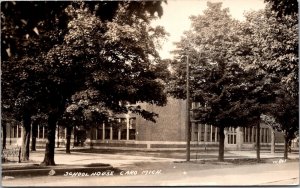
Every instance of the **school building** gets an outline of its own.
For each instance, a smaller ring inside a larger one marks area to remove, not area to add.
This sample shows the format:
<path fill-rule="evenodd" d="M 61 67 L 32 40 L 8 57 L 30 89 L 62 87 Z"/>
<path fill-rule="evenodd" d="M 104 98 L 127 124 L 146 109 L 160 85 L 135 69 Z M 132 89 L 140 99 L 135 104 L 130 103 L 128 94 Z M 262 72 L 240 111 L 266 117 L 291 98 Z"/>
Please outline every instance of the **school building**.
<path fill-rule="evenodd" d="M 156 150 L 160 149 L 164 150 L 175 149 L 183 150 L 186 146 L 186 134 L 185 130 L 186 108 L 186 104 L 184 100 L 178 100 L 170 97 L 166 106 L 162 107 L 146 104 L 139 105 L 146 110 L 156 112 L 159 116 L 156 123 L 150 122 L 135 114 L 126 114 L 118 115 L 114 118 L 119 122 L 117 126 L 107 123 L 99 124 L 97 127 L 87 130 L 81 125 L 72 130 L 71 147 L 76 146 L 99 148 L 132 149 L 149 150 Z M 196 121 L 192 121 L 191 126 L 191 147 L 195 149 L 217 150 L 219 141 L 218 128 L 210 125 L 197 123 Z M 229 128 L 225 130 L 225 150 L 254 150 L 256 141 L 256 127 L 249 127 L 247 128 Z M 261 122 L 261 133 L 260 138 L 262 149 L 270 149 L 272 141 L 275 140 L 276 146 L 283 147 L 283 134 L 275 131 L 263 122 Z M 21 126 L 17 124 L 14 126 L 8 126 L 6 130 L 7 135 L 6 142 L 6 146 L 21 145 Z M 56 147 L 64 147 L 66 140 L 66 128 L 58 125 L 56 133 Z M 47 127 L 39 125 L 37 129 L 37 147 L 45 147 Z M 193 102 L 192 107 L 197 106 Z"/>

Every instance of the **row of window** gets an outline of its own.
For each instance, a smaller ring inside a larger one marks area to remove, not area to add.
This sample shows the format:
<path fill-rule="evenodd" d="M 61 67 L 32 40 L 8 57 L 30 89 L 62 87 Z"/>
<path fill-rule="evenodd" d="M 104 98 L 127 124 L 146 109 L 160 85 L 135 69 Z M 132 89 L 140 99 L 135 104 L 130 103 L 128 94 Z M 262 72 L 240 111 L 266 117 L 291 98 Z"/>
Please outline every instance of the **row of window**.
<path fill-rule="evenodd" d="M 127 125 L 127 120 L 126 118 L 116 118 L 115 121 L 117 123 L 110 125 L 106 125 L 98 126 L 96 130 L 92 132 L 91 137 L 91 139 L 98 140 L 104 140 L 108 139 L 113 140 L 127 140 L 127 136 L 128 136 L 128 140 L 135 140 L 136 138 L 136 119 L 135 117 L 127 119 L 130 120 L 129 121 Z"/>
<path fill-rule="evenodd" d="M 215 127 L 211 125 L 206 125 L 197 123 L 193 123 L 195 124 L 192 124 L 192 130 L 193 134 L 192 137 L 192 141 L 207 142 L 217 142 L 219 141 L 218 128 Z"/>
<path fill-rule="evenodd" d="M 257 136 L 256 131 L 257 131 L 256 127 L 251 127 L 253 128 L 243 128 L 243 133 L 244 143 L 251 143 L 256 142 L 256 138 Z M 263 143 L 269 143 L 271 140 L 271 134 L 269 128 L 261 128 L 260 131 L 260 142 Z"/>
<path fill-rule="evenodd" d="M 103 128 L 99 128 L 95 130 L 97 131 L 93 131 L 92 135 L 92 139 L 99 140 L 104 140 L 108 139 L 113 140 L 127 140 L 127 129 L 113 129 L 109 128 L 101 129 Z M 135 140 L 136 138 L 136 129 L 129 129 L 128 136 L 129 134 L 129 140 Z"/>
<path fill-rule="evenodd" d="M 115 120 L 120 123 L 119 126 L 107 125 L 97 127 L 97 129 L 91 133 L 91 139 L 100 140 L 107 140 L 105 139 L 114 140 L 136 140 L 136 118 L 129 118 L 129 124 L 127 125 L 127 118 L 119 118 Z M 206 125 L 197 123 L 192 123 L 192 141 L 209 142 L 219 142 L 219 133 L 218 128 L 210 125 Z M 251 143 L 256 142 L 256 127 L 249 128 L 242 128 L 243 136 L 243 143 Z M 266 143 L 270 142 L 271 138 L 270 132 L 268 128 L 261 128 L 261 133 L 260 138 L 262 143 Z M 232 128 L 228 128 L 228 134 L 227 136 L 228 144 L 236 144 L 236 129 Z M 6 135 L 12 138 L 20 138 L 21 134 L 22 126 L 15 126 L 11 128 L 10 135 Z M 38 126 L 36 136 L 41 139 L 46 138 L 47 134 L 47 126 Z M 64 139 L 66 135 L 66 129 L 63 127 L 58 127 L 57 138 Z"/>
<path fill-rule="evenodd" d="M 195 123 L 196 124 L 192 124 L 192 133 L 193 131 L 192 137 L 192 141 L 209 142 L 218 142 L 219 140 L 219 133 L 218 128 L 214 127 L 214 126 Z M 256 142 L 256 129 L 257 128 L 254 127 L 250 128 L 243 128 L 243 139 L 244 143 L 251 143 Z M 237 142 L 237 138 L 236 133 L 237 135 L 237 129 L 231 127 L 227 129 L 227 143 L 230 144 L 236 144 Z M 270 132 L 268 128 L 261 128 L 260 137 L 261 144 L 262 143 L 269 143 L 271 140 L 270 136 L 271 138 Z"/>
<path fill-rule="evenodd" d="M 9 130 L 8 131 L 9 136 L 8 134 L 7 136 L 11 138 L 21 138 L 22 130 L 22 126 L 18 125 L 16 126 L 14 126 Z M 47 133 L 47 126 L 39 126 L 37 130 L 37 134 L 36 132 L 37 138 L 45 138 Z"/>

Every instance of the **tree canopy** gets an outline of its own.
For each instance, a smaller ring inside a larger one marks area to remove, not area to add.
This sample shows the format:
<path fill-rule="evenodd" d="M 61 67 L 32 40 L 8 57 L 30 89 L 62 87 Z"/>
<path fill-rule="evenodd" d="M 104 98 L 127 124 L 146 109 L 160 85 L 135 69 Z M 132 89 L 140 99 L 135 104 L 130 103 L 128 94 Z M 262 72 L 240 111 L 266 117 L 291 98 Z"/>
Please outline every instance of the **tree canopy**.
<path fill-rule="evenodd" d="M 288 15 L 297 15 L 298 13 L 298 1 L 296 0 L 265 0 L 265 2 L 269 3 L 271 6 L 272 10 L 276 12 L 277 13 L 277 17 L 280 17 Z"/>
<path fill-rule="evenodd" d="M 164 85 L 161 81 L 160 75 L 156 72 L 161 61 L 157 51 L 157 45 L 165 33 L 162 27 L 150 27 L 150 20 L 158 18 L 162 14 L 161 1 L 149 2 L 130 2 L 118 1 L 114 2 L 51 2 L 52 9 L 48 7 L 47 2 L 29 2 L 29 6 L 33 9 L 43 10 L 47 6 L 46 15 L 51 14 L 50 19 L 38 16 L 43 12 L 34 12 L 38 15 L 31 15 L 20 7 L 26 2 L 7 2 L 4 6 L 2 27 L 5 31 L 4 37 L 12 40 L 3 40 L 1 45 L 6 46 L 7 56 L 3 62 L 3 81 L 2 89 L 6 91 L 7 95 L 4 100 L 12 99 L 16 102 L 20 97 L 21 101 L 31 100 L 22 106 L 32 107 L 36 112 L 40 111 L 48 114 L 48 134 L 49 144 L 46 148 L 45 164 L 54 164 L 54 134 L 57 121 L 63 114 L 67 106 L 67 102 L 76 94 L 78 99 L 86 97 L 94 105 L 101 106 L 116 113 L 125 113 L 129 111 L 139 114 L 146 119 L 154 121 L 155 113 L 144 110 L 139 106 L 129 106 L 128 103 L 144 102 L 159 105 L 166 105 L 166 96 L 164 92 Z M 28 31 L 33 29 L 35 36 L 31 37 Z M 24 20 L 31 25 L 18 25 Z M 14 16 L 13 12 L 17 12 L 19 16 Z M 10 93 L 14 88 L 18 90 Z M 29 43 L 28 48 L 23 47 Z"/>
<path fill-rule="evenodd" d="M 177 51 L 173 51 L 177 54 L 174 64 L 175 71 L 174 78 L 170 85 L 169 92 L 176 97 L 180 98 L 184 98 L 185 89 L 184 84 L 179 84 L 185 82 L 185 69 L 182 68 L 186 66 L 185 60 L 188 54 L 191 66 L 191 93 L 193 101 L 202 103 L 202 107 L 197 110 L 195 118 L 204 123 L 209 123 L 216 126 L 228 127 L 231 126 L 235 127 L 241 125 L 241 122 L 246 121 L 248 117 L 258 109 L 257 102 L 254 98 L 247 98 L 247 94 L 253 87 L 248 78 L 253 72 L 246 73 L 241 67 L 239 63 L 235 61 L 234 57 L 237 43 L 239 39 L 236 31 L 240 24 L 231 18 L 228 9 L 221 9 L 221 3 L 208 3 L 208 9 L 204 11 L 204 15 L 195 16 L 191 17 L 192 23 L 192 27 L 190 31 L 186 32 L 185 36 L 177 45 Z"/>
<path fill-rule="evenodd" d="M 198 109 L 193 109 L 195 120 L 213 125 L 219 127 L 222 132 L 225 127 L 231 127 L 250 126 L 254 124 L 259 124 L 261 113 L 272 113 L 276 117 L 275 112 L 279 105 L 285 109 L 291 109 L 287 106 L 284 106 L 280 99 L 295 96 L 293 104 L 298 104 L 296 101 L 298 90 L 298 56 L 296 52 L 298 48 L 298 41 L 296 29 L 297 25 L 297 20 L 292 20 L 295 16 L 276 17 L 275 13 L 271 11 L 268 6 L 264 11 L 247 13 L 245 22 L 239 22 L 231 18 L 228 9 L 221 9 L 221 3 L 208 3 L 208 9 L 203 11 L 203 15 L 195 16 L 191 17 L 192 25 L 191 29 L 184 34 L 175 51 L 175 59 L 172 66 L 174 72 L 170 81 L 168 89 L 169 93 L 177 98 L 185 99 L 185 90 L 186 60 L 187 56 L 190 61 L 191 71 L 191 85 L 190 89 L 193 101 L 202 103 Z"/>
<path fill-rule="evenodd" d="M 177 98 L 185 98 L 185 77 L 186 73 L 184 67 L 186 67 L 186 56 L 188 56 L 191 68 L 190 75 L 191 85 L 190 89 L 193 102 L 200 102 L 201 106 L 197 109 L 193 109 L 194 119 L 202 123 L 210 124 L 220 128 L 219 160 L 224 160 L 224 128 L 229 127 L 247 126 L 251 121 L 259 115 L 255 114 L 259 106 L 257 100 L 248 96 L 248 93 L 255 87 L 250 83 L 249 78 L 253 72 L 246 72 L 234 58 L 236 48 L 236 44 L 239 40 L 237 33 L 240 24 L 230 16 L 228 9 L 222 9 L 222 3 L 213 3 L 207 2 L 208 8 L 204 11 L 202 15 L 191 17 L 192 27 L 185 35 L 177 45 L 177 49 L 173 52 L 176 54 L 173 66 L 174 72 L 168 88 L 170 93 Z"/>
<path fill-rule="evenodd" d="M 251 43 L 259 47 L 252 50 L 259 61 L 256 63 L 270 76 L 270 84 L 275 84 L 278 90 L 276 93 L 276 100 L 268 113 L 271 113 L 280 124 L 282 129 L 285 133 L 285 139 L 286 143 L 285 152 L 285 158 L 287 158 L 287 143 L 297 135 L 299 127 L 299 98 L 299 88 L 298 84 L 299 72 L 299 67 L 298 63 L 299 59 L 298 50 L 299 45 L 298 36 L 298 13 L 281 15 L 279 18 L 276 12 L 272 11 L 273 7 L 267 6 L 265 10 L 254 13 L 249 13 L 247 16 L 248 27 L 252 34 L 250 36 Z"/>

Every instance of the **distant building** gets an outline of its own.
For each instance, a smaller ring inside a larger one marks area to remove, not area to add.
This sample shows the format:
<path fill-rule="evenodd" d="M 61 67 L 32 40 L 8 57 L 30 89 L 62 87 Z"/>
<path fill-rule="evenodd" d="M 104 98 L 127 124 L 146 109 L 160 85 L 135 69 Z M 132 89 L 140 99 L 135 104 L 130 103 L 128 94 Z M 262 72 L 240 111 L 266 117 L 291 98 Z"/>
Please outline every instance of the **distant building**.
<path fill-rule="evenodd" d="M 185 135 L 185 113 L 186 105 L 184 100 L 180 100 L 169 98 L 166 106 L 162 107 L 146 104 L 139 104 L 146 110 L 152 111 L 159 114 L 156 123 L 150 122 L 135 114 L 126 114 L 116 116 L 116 120 L 119 122 L 118 126 L 113 126 L 109 123 L 99 125 L 89 130 L 85 130 L 84 127 L 79 126 L 73 130 L 71 143 L 76 146 L 81 146 L 97 148 L 106 148 L 108 147 L 121 148 L 160 149 L 184 149 L 186 144 Z M 256 135 L 256 127 L 250 127 L 248 128 L 229 128 L 225 130 L 225 149 L 230 150 L 251 150 L 255 149 Z M 193 122 L 191 129 L 191 147 L 210 150 L 217 149 L 219 140 L 218 129 L 214 126 Z M 282 133 L 276 132 L 274 138 L 272 135 L 272 129 L 262 122 L 261 125 L 261 133 L 260 137 L 262 149 L 270 149 L 272 139 L 275 139 L 276 144 L 283 146 L 283 137 Z M 21 138 L 21 125 L 17 125 L 7 127 L 7 137 L 6 142 L 7 146 L 21 144 L 17 140 Z M 58 126 L 56 137 L 56 147 L 63 147 L 65 144 L 66 129 L 62 127 Z M 43 147 L 45 142 L 47 127 L 43 126 L 39 126 L 37 130 L 37 147 Z M 193 106 L 198 105 L 193 103 Z"/>
<path fill-rule="evenodd" d="M 157 113 L 159 116 L 156 123 L 144 120 L 142 117 L 132 114 L 128 114 L 118 117 L 119 121 L 123 123 L 120 129 L 114 129 L 108 125 L 99 126 L 98 128 L 91 130 L 91 136 L 87 140 L 87 146 L 90 142 L 93 147 L 129 147 L 153 149 L 162 148 L 166 149 L 175 148 L 185 148 L 186 141 L 185 138 L 185 122 L 186 112 L 185 114 L 186 105 L 185 101 L 169 98 L 166 106 L 162 107 L 146 104 L 140 104 L 145 109 Z M 238 150 L 246 149 L 250 150 L 255 149 L 256 135 L 256 127 L 251 127 L 247 128 L 229 128 L 225 130 L 225 149 Z M 191 146 L 195 148 L 199 147 L 206 149 L 212 149 L 217 147 L 219 141 L 218 128 L 214 127 L 214 126 L 193 122 L 191 129 Z M 262 122 L 261 125 L 261 134 L 260 136 L 262 148 L 268 148 L 271 146 L 272 136 L 272 129 Z M 275 132 L 275 140 L 278 145 L 282 145 L 284 141 L 282 133 Z"/>

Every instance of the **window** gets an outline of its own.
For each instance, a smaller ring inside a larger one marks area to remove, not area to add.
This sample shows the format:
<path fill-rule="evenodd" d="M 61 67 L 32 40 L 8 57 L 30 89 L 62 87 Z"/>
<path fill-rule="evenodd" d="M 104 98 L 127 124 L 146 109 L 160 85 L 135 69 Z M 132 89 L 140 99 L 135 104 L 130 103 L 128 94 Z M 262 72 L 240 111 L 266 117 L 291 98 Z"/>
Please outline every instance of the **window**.
<path fill-rule="evenodd" d="M 129 125 L 129 140 L 135 140 L 136 138 L 136 118 L 134 117 L 132 118 L 130 118 Z"/>
<path fill-rule="evenodd" d="M 206 138 L 207 140 L 205 141 L 209 142 L 211 138 L 211 125 L 206 125 L 207 133 L 205 134 L 207 134 Z"/>
<path fill-rule="evenodd" d="M 44 138 L 47 138 L 48 132 L 48 127 L 46 126 L 44 126 Z"/>
<path fill-rule="evenodd" d="M 18 133 L 17 137 L 18 135 L 18 138 L 21 138 L 22 131 L 22 127 L 21 126 L 17 126 L 18 131 L 17 129 Z"/>
<path fill-rule="evenodd" d="M 247 143 L 251 143 L 253 139 L 252 140 L 253 133 L 252 132 L 252 128 L 244 128 L 244 133 L 243 131 L 244 138 L 244 142 Z"/>
<path fill-rule="evenodd" d="M 205 132 L 205 125 L 201 124 L 200 125 L 201 136 L 200 141 L 204 141 L 204 138 L 205 134 L 204 136 Z"/>
<path fill-rule="evenodd" d="M 135 140 L 136 138 L 136 130 L 134 129 L 130 129 L 129 132 L 129 139 L 131 140 Z"/>
<path fill-rule="evenodd" d="M 130 118 L 129 130 L 130 129 L 136 129 L 136 118 L 134 117 L 135 118 Z"/>
<path fill-rule="evenodd" d="M 228 144 L 236 144 L 236 135 L 234 134 L 229 134 L 228 137 Z"/>
<path fill-rule="evenodd" d="M 231 127 L 228 129 L 228 144 L 236 144 L 236 129 Z"/>
<path fill-rule="evenodd" d="M 194 132 L 193 139 L 194 137 L 193 141 L 198 141 L 198 132 Z"/>
<path fill-rule="evenodd" d="M 58 132 L 59 138 L 64 139 L 66 137 L 65 133 L 65 129 L 67 128 L 62 127 L 58 127 Z"/>
<path fill-rule="evenodd" d="M 105 139 L 110 139 L 110 128 L 105 128 Z"/>
<path fill-rule="evenodd" d="M 120 118 L 121 128 L 120 126 L 121 132 L 121 140 L 126 140 L 127 138 L 127 122 L 126 118 Z"/>
<path fill-rule="evenodd" d="M 12 127 L 12 138 L 16 138 L 17 136 L 17 126 L 13 126 L 15 127 Z"/>
<path fill-rule="evenodd" d="M 113 140 L 118 140 L 118 129 L 113 129 Z"/>
<path fill-rule="evenodd" d="M 101 128 L 97 128 L 97 138 L 96 139 L 102 140 L 103 134 L 103 129 Z"/>

